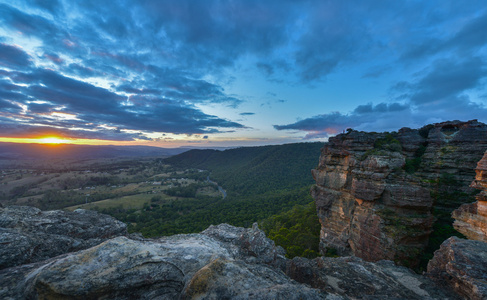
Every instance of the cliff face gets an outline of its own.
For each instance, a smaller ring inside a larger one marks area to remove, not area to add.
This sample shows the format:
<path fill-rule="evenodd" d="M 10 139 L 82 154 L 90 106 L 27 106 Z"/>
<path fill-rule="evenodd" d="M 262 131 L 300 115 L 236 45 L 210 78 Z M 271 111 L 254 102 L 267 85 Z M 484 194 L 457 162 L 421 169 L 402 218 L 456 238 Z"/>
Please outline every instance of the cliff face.
<path fill-rule="evenodd" d="M 0 270 L 0 299 L 331 299 L 385 298 L 410 299 L 457 299 L 455 294 L 437 287 L 432 280 L 389 262 L 371 263 L 355 257 L 305 259 L 305 258 L 286 259 L 282 248 L 278 247 L 255 225 L 251 228 L 238 228 L 223 223 L 196 234 L 178 235 L 156 239 L 144 239 L 135 235 L 115 237 L 85 250 L 69 253 L 33 263 L 21 265 Z M 26 219 L 25 224 L 31 230 L 25 230 L 25 234 L 34 234 L 35 230 L 30 219 Z M 70 223 L 71 218 L 77 216 L 69 214 L 64 216 L 63 222 Z M 62 216 L 62 212 L 54 211 L 41 214 Z M 15 207 L 17 213 L 31 208 Z M 7 208 L 4 215 L 8 216 L 12 209 Z"/>
<path fill-rule="evenodd" d="M 478 189 L 482 192 L 476 196 L 477 202 L 462 205 L 452 213 L 452 216 L 455 220 L 454 224 L 455 229 L 463 234 L 470 239 L 487 242 L 487 151 L 477 165 L 475 180 L 472 182 L 471 187 Z"/>
<path fill-rule="evenodd" d="M 322 227 L 320 249 L 323 254 L 333 248 L 341 255 L 353 254 L 369 261 L 388 259 L 413 267 L 418 264 L 420 255 L 426 246 L 436 218 L 431 212 L 434 205 L 438 218 L 449 219 L 451 211 L 467 199 L 473 191 L 469 186 L 474 174 L 474 168 L 487 147 L 487 126 L 474 120 L 467 122 L 454 121 L 429 125 L 417 130 L 405 128 L 393 133 L 367 133 L 350 130 L 346 133 L 332 137 L 322 150 L 318 167 L 312 173 L 317 185 L 312 190 Z"/>

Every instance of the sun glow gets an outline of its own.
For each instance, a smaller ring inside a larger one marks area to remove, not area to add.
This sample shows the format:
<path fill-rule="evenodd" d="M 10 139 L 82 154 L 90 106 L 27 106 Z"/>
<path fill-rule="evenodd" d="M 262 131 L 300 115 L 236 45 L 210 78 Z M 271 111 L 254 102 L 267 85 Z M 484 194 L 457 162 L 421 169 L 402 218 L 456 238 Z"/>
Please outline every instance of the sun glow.
<path fill-rule="evenodd" d="M 44 137 L 46 138 L 41 138 L 37 141 L 40 143 L 45 144 L 56 144 L 69 143 L 69 141 L 64 139 L 62 139 L 55 137 Z"/>

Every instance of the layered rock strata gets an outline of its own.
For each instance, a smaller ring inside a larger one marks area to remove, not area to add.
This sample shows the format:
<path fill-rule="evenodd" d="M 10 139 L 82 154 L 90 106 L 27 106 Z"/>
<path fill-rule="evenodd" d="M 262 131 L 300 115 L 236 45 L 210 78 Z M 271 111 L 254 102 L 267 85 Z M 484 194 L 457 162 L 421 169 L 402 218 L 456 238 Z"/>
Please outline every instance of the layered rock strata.
<path fill-rule="evenodd" d="M 465 235 L 469 239 L 487 242 L 487 151 L 477 165 L 475 180 L 472 182 L 471 187 L 481 190 L 480 194 L 476 196 L 477 201 L 469 204 L 464 204 L 457 209 L 452 214 L 452 216 L 455 220 L 454 224 L 455 229 Z"/>
<path fill-rule="evenodd" d="M 11 206 L 4 208 L 0 208 L 0 269 L 13 266 L 40 261 L 65 253 L 89 248 L 111 238 L 127 234 L 126 224 L 106 215 L 91 211 L 79 209 L 73 212 L 55 211 L 42 211 L 33 207 Z"/>
<path fill-rule="evenodd" d="M 448 218 L 452 210 L 460 205 L 457 201 L 464 201 L 473 190 L 469 185 L 473 177 L 475 165 L 482 156 L 487 146 L 487 125 L 473 120 L 466 122 L 454 121 L 429 125 L 417 130 L 405 128 L 393 133 L 369 133 L 350 130 L 343 134 L 330 138 L 322 150 L 318 166 L 312 173 L 317 185 L 312 189 L 321 225 L 320 250 L 323 255 L 333 249 L 340 255 L 348 255 L 353 254 L 368 261 L 391 260 L 412 267 L 418 264 L 419 258 L 427 244 L 435 219 L 431 213 L 433 204 L 438 211 L 445 211 Z M 452 196 L 457 194 L 465 195 L 464 199 Z"/>

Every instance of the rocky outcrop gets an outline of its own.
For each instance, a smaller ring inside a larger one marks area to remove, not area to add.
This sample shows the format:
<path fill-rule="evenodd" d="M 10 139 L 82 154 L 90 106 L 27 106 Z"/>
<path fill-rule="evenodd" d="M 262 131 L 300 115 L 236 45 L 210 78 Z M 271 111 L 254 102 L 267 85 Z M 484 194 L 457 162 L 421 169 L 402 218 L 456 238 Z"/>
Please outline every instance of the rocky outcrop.
<path fill-rule="evenodd" d="M 442 244 L 439 250 L 436 251 L 433 259 L 429 261 L 427 274 L 441 286 L 447 289 L 452 289 L 465 299 L 471 299 L 476 300 L 487 299 L 487 243 L 476 241 L 460 239 L 456 237 L 451 237 Z"/>
<path fill-rule="evenodd" d="M 455 220 L 453 225 L 456 230 L 464 235 L 469 239 L 487 242 L 487 201 L 476 201 L 478 202 L 467 204 L 463 204 L 456 210 L 452 214 L 452 216 Z"/>
<path fill-rule="evenodd" d="M 0 271 L 0 299 L 96 299 L 100 298 L 117 299 L 280 299 L 343 299 L 300 284 L 286 276 L 282 270 L 286 263 L 282 248 L 277 247 L 255 226 L 250 229 L 238 228 L 223 224 L 218 226 L 212 226 L 200 234 L 177 235 L 154 240 L 138 238 L 116 237 L 91 248 L 78 252 L 65 254 L 42 262 L 10 268 Z"/>
<path fill-rule="evenodd" d="M 429 279 L 386 261 L 371 263 L 355 257 L 304 259 L 306 258 L 285 259 L 283 249 L 274 245 L 256 225 L 248 229 L 223 224 L 211 227 L 199 234 L 176 235 L 152 240 L 134 236 L 113 238 L 91 248 L 73 253 L 68 253 L 40 262 L 8 268 L 0 271 L 0 299 L 331 299 L 457 299 L 455 294 L 442 291 Z"/>
<path fill-rule="evenodd" d="M 464 204 L 454 211 L 453 211 L 452 216 L 455 220 L 454 225 L 455 229 L 465 235 L 469 239 L 487 242 L 487 151 L 477 165 L 475 180 L 472 182 L 471 187 L 481 190 L 480 194 L 476 196 L 477 201 L 474 203 Z"/>
<path fill-rule="evenodd" d="M 474 260 L 480 265 L 486 263 L 485 250 L 477 248 L 468 251 L 484 252 L 463 260 L 459 259 L 455 250 L 455 256 L 449 257 L 443 255 L 442 265 L 431 270 L 432 279 L 415 273 L 390 261 L 368 262 L 356 257 L 318 258 L 312 260 L 304 258 L 287 259 L 283 249 L 277 246 L 254 224 L 252 228 L 240 228 L 221 223 L 198 234 L 177 235 L 155 239 L 145 239 L 138 235 L 120 236 L 106 240 L 88 249 L 66 253 L 44 260 L 0 270 L 0 299 L 330 299 L 459 299 L 455 293 L 436 284 L 444 285 L 444 272 L 451 272 L 448 264 L 453 262 L 461 270 L 460 262 Z M 74 228 L 68 234 L 76 231 L 87 240 L 97 239 L 96 232 L 100 235 L 100 242 L 109 233 L 107 226 L 113 221 L 107 216 L 87 211 L 78 211 L 73 213 L 53 212 L 42 212 L 26 207 L 9 207 L 2 211 L 2 220 L 9 220 L 10 228 L 18 228 L 16 217 L 20 215 L 25 216 L 23 234 L 29 236 L 37 231 L 37 227 L 29 224 L 34 220 L 50 220 L 50 224 L 83 224 L 87 226 L 82 230 L 73 225 L 66 225 L 65 228 Z M 476 280 L 483 270 L 473 271 L 473 265 L 468 265 L 473 288 L 481 286 Z M 14 260 L 16 255 L 23 256 L 19 251 L 11 255 Z M 49 227 L 42 230 L 47 233 Z M 56 229 L 56 234 L 63 234 Z"/>
<path fill-rule="evenodd" d="M 470 202 L 472 190 L 469 186 L 474 174 L 473 169 L 487 147 L 487 125 L 474 120 L 466 122 L 454 121 L 429 125 L 417 130 L 405 128 L 393 133 L 368 133 L 351 130 L 331 138 L 322 150 L 318 166 L 312 173 L 317 185 L 312 190 L 321 224 L 320 251 L 325 254 L 332 249 L 341 255 L 353 254 L 368 261 L 389 260 L 411 267 L 417 266 L 419 257 L 426 247 L 436 217 L 451 225 L 450 213 L 462 203 Z M 431 212 L 434 204 L 437 214 L 433 216 Z"/>
<path fill-rule="evenodd" d="M 65 253 L 85 249 L 97 245 L 106 240 L 114 237 L 127 234 L 125 224 L 109 216 L 90 211 L 79 209 L 73 212 L 55 211 L 42 211 L 33 207 L 11 206 L 4 208 L 0 208 L 0 269 L 13 266 L 40 261 Z"/>
<path fill-rule="evenodd" d="M 359 299 L 454 299 L 457 297 L 452 293 L 439 289 L 429 278 L 419 275 L 404 267 L 398 267 L 391 261 L 381 261 L 374 263 L 364 261 L 357 257 L 344 257 L 336 258 L 322 257 L 311 260 L 299 257 L 297 257 L 287 263 L 287 274 L 292 278 L 299 282 L 309 284 L 310 286 L 327 292 Z"/>

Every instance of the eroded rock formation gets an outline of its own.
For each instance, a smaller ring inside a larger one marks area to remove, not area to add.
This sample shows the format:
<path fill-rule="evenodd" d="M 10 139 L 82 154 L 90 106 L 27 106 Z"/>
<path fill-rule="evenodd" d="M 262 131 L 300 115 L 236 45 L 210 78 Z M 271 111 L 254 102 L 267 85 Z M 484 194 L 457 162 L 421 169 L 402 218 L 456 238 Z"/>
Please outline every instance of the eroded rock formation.
<path fill-rule="evenodd" d="M 312 173 L 317 185 L 311 190 L 317 206 L 319 219 L 322 224 L 320 250 L 324 254 L 331 249 L 341 255 L 353 254 L 368 261 L 387 259 L 412 267 L 417 266 L 420 256 L 427 244 L 435 218 L 431 212 L 434 205 L 442 222 L 448 222 L 452 210 L 468 199 L 473 190 L 469 186 L 474 174 L 474 168 L 487 147 L 487 125 L 474 120 L 466 122 L 454 121 L 429 125 L 417 130 L 405 128 L 393 133 L 367 133 L 350 130 L 346 133 L 330 138 L 322 150 L 318 167 Z"/>
<path fill-rule="evenodd" d="M 469 239 L 487 242 L 487 151 L 477 165 L 475 180 L 472 182 L 471 187 L 481 190 L 480 194 L 476 195 L 477 202 L 462 205 L 452 213 L 452 216 L 455 220 L 454 224 L 455 229 L 465 235 Z"/>
<path fill-rule="evenodd" d="M 73 212 L 55 211 L 42 211 L 33 207 L 11 206 L 4 208 L 0 208 L 0 269 L 13 266 L 40 261 L 65 253 L 85 249 L 96 245 L 108 239 L 118 236 L 127 234 L 126 224 L 109 216 L 90 211 L 80 209 Z"/>
<path fill-rule="evenodd" d="M 435 252 L 433 259 L 428 264 L 428 270 L 427 274 L 440 285 L 448 289 L 452 289 L 465 299 L 479 300 L 483 299 L 487 299 L 487 282 L 486 278 L 487 270 L 487 243 L 479 241 L 466 240 L 455 237 L 451 237 L 442 244 L 439 250 Z"/>

